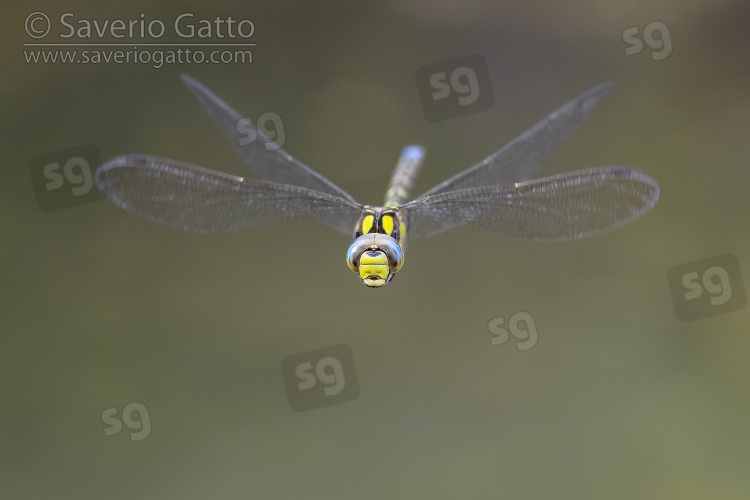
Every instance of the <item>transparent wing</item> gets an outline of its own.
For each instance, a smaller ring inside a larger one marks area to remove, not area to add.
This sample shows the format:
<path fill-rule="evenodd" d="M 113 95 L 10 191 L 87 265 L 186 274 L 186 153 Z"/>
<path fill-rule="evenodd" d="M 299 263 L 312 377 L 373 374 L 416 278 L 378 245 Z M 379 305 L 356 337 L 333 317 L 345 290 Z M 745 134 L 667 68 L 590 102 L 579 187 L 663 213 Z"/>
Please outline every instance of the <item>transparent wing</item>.
<path fill-rule="evenodd" d="M 302 187 L 329 194 L 356 203 L 350 195 L 320 174 L 296 159 L 285 151 L 202 84 L 183 72 L 181 79 L 237 150 L 244 163 L 251 169 L 255 177 L 259 179 Z"/>
<path fill-rule="evenodd" d="M 590 89 L 566 104 L 533 126 L 508 144 L 479 163 L 457 174 L 422 194 L 418 199 L 437 194 L 460 189 L 518 182 L 534 179 L 541 171 L 546 161 L 553 157 L 581 126 L 596 105 L 608 94 L 612 87 L 612 82 L 605 82 Z"/>
<path fill-rule="evenodd" d="M 572 172 L 520 183 L 470 188 L 447 192 L 409 202 L 400 208 L 405 218 L 408 237 L 428 237 L 459 226 L 469 225 L 509 236 L 540 241 L 564 241 L 583 238 L 621 226 L 641 216 L 657 203 L 660 188 L 652 178 L 632 168 L 620 166 L 606 166 Z"/>
<path fill-rule="evenodd" d="M 361 206 L 346 199 L 300 187 L 232 176 L 174 160 L 144 155 L 125 155 L 112 159 L 97 170 L 95 178 L 98 189 L 118 206 L 154 222 L 183 230 L 206 233 L 239 231 L 259 226 L 269 225 L 300 217 L 312 217 L 345 234 L 350 235 L 362 210 Z"/>

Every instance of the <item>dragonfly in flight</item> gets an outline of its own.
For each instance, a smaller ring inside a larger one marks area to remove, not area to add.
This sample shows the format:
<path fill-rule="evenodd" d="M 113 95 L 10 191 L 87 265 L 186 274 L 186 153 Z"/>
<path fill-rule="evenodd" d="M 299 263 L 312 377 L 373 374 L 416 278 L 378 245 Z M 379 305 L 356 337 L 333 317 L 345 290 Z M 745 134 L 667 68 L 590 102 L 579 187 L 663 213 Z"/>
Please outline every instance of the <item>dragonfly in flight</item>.
<path fill-rule="evenodd" d="M 236 148 L 244 163 L 250 168 L 255 178 L 239 177 L 174 160 L 147 155 L 128 154 L 111 159 L 98 169 L 94 179 L 99 190 L 118 206 L 154 222 L 187 231 L 206 233 L 239 231 L 309 216 L 336 230 L 355 237 L 345 256 L 348 265 L 367 287 L 383 287 L 403 267 L 405 237 L 430 237 L 459 226 L 469 225 L 508 236 L 540 241 L 565 241 L 584 238 L 621 226 L 645 214 L 658 202 L 659 184 L 641 171 L 625 166 L 603 166 L 537 178 L 544 164 L 574 134 L 612 87 L 611 81 L 593 87 L 555 111 L 502 148 L 475 165 L 455 175 L 408 202 L 409 196 L 424 158 L 424 148 L 410 145 L 402 151 L 392 176 L 382 206 L 363 205 L 326 178 L 290 155 L 197 80 L 183 73 L 181 79 Z M 254 141 L 241 140 L 239 122 L 256 134 Z"/>

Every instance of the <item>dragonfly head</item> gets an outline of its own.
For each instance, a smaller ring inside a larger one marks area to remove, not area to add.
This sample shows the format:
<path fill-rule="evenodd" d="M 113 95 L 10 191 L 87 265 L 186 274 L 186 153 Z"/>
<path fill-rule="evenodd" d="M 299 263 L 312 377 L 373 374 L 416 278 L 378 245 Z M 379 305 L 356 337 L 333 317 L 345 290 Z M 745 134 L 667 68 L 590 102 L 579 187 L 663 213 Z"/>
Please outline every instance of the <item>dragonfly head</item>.
<path fill-rule="evenodd" d="M 371 233 L 360 236 L 354 240 L 347 253 L 347 263 L 350 269 L 358 273 L 363 283 L 369 287 L 381 287 L 391 280 L 394 274 L 400 270 L 404 261 L 403 252 L 399 244 L 393 237 L 378 233 Z"/>

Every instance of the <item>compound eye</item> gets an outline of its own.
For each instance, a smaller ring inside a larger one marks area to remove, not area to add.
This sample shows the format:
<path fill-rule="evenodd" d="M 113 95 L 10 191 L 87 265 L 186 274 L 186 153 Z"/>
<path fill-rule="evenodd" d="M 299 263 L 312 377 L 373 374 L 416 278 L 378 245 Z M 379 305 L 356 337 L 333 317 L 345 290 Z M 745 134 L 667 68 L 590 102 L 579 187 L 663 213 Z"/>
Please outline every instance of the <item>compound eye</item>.
<path fill-rule="evenodd" d="M 385 253 L 388 258 L 388 262 L 391 275 L 399 271 L 403 265 L 404 261 L 404 257 L 402 249 L 396 240 L 390 236 L 382 234 L 375 234 L 375 244 L 379 249 Z"/>
<path fill-rule="evenodd" d="M 355 239 L 348 249 L 346 257 L 348 267 L 353 271 L 358 272 L 360 262 L 360 257 L 363 252 L 371 248 L 375 243 L 375 234 L 365 234 Z"/>

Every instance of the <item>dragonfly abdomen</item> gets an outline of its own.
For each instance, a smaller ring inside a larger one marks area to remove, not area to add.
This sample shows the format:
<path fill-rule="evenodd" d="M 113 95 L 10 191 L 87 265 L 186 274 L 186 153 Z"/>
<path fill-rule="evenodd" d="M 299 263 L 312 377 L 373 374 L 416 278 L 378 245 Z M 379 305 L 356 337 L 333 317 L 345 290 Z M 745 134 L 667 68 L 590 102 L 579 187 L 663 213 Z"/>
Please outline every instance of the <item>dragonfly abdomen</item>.
<path fill-rule="evenodd" d="M 403 204 L 409 199 L 409 195 L 414 185 L 424 159 L 425 151 L 421 146 L 410 145 L 406 147 L 402 152 L 389 182 L 384 201 L 384 207 L 395 207 Z"/>

